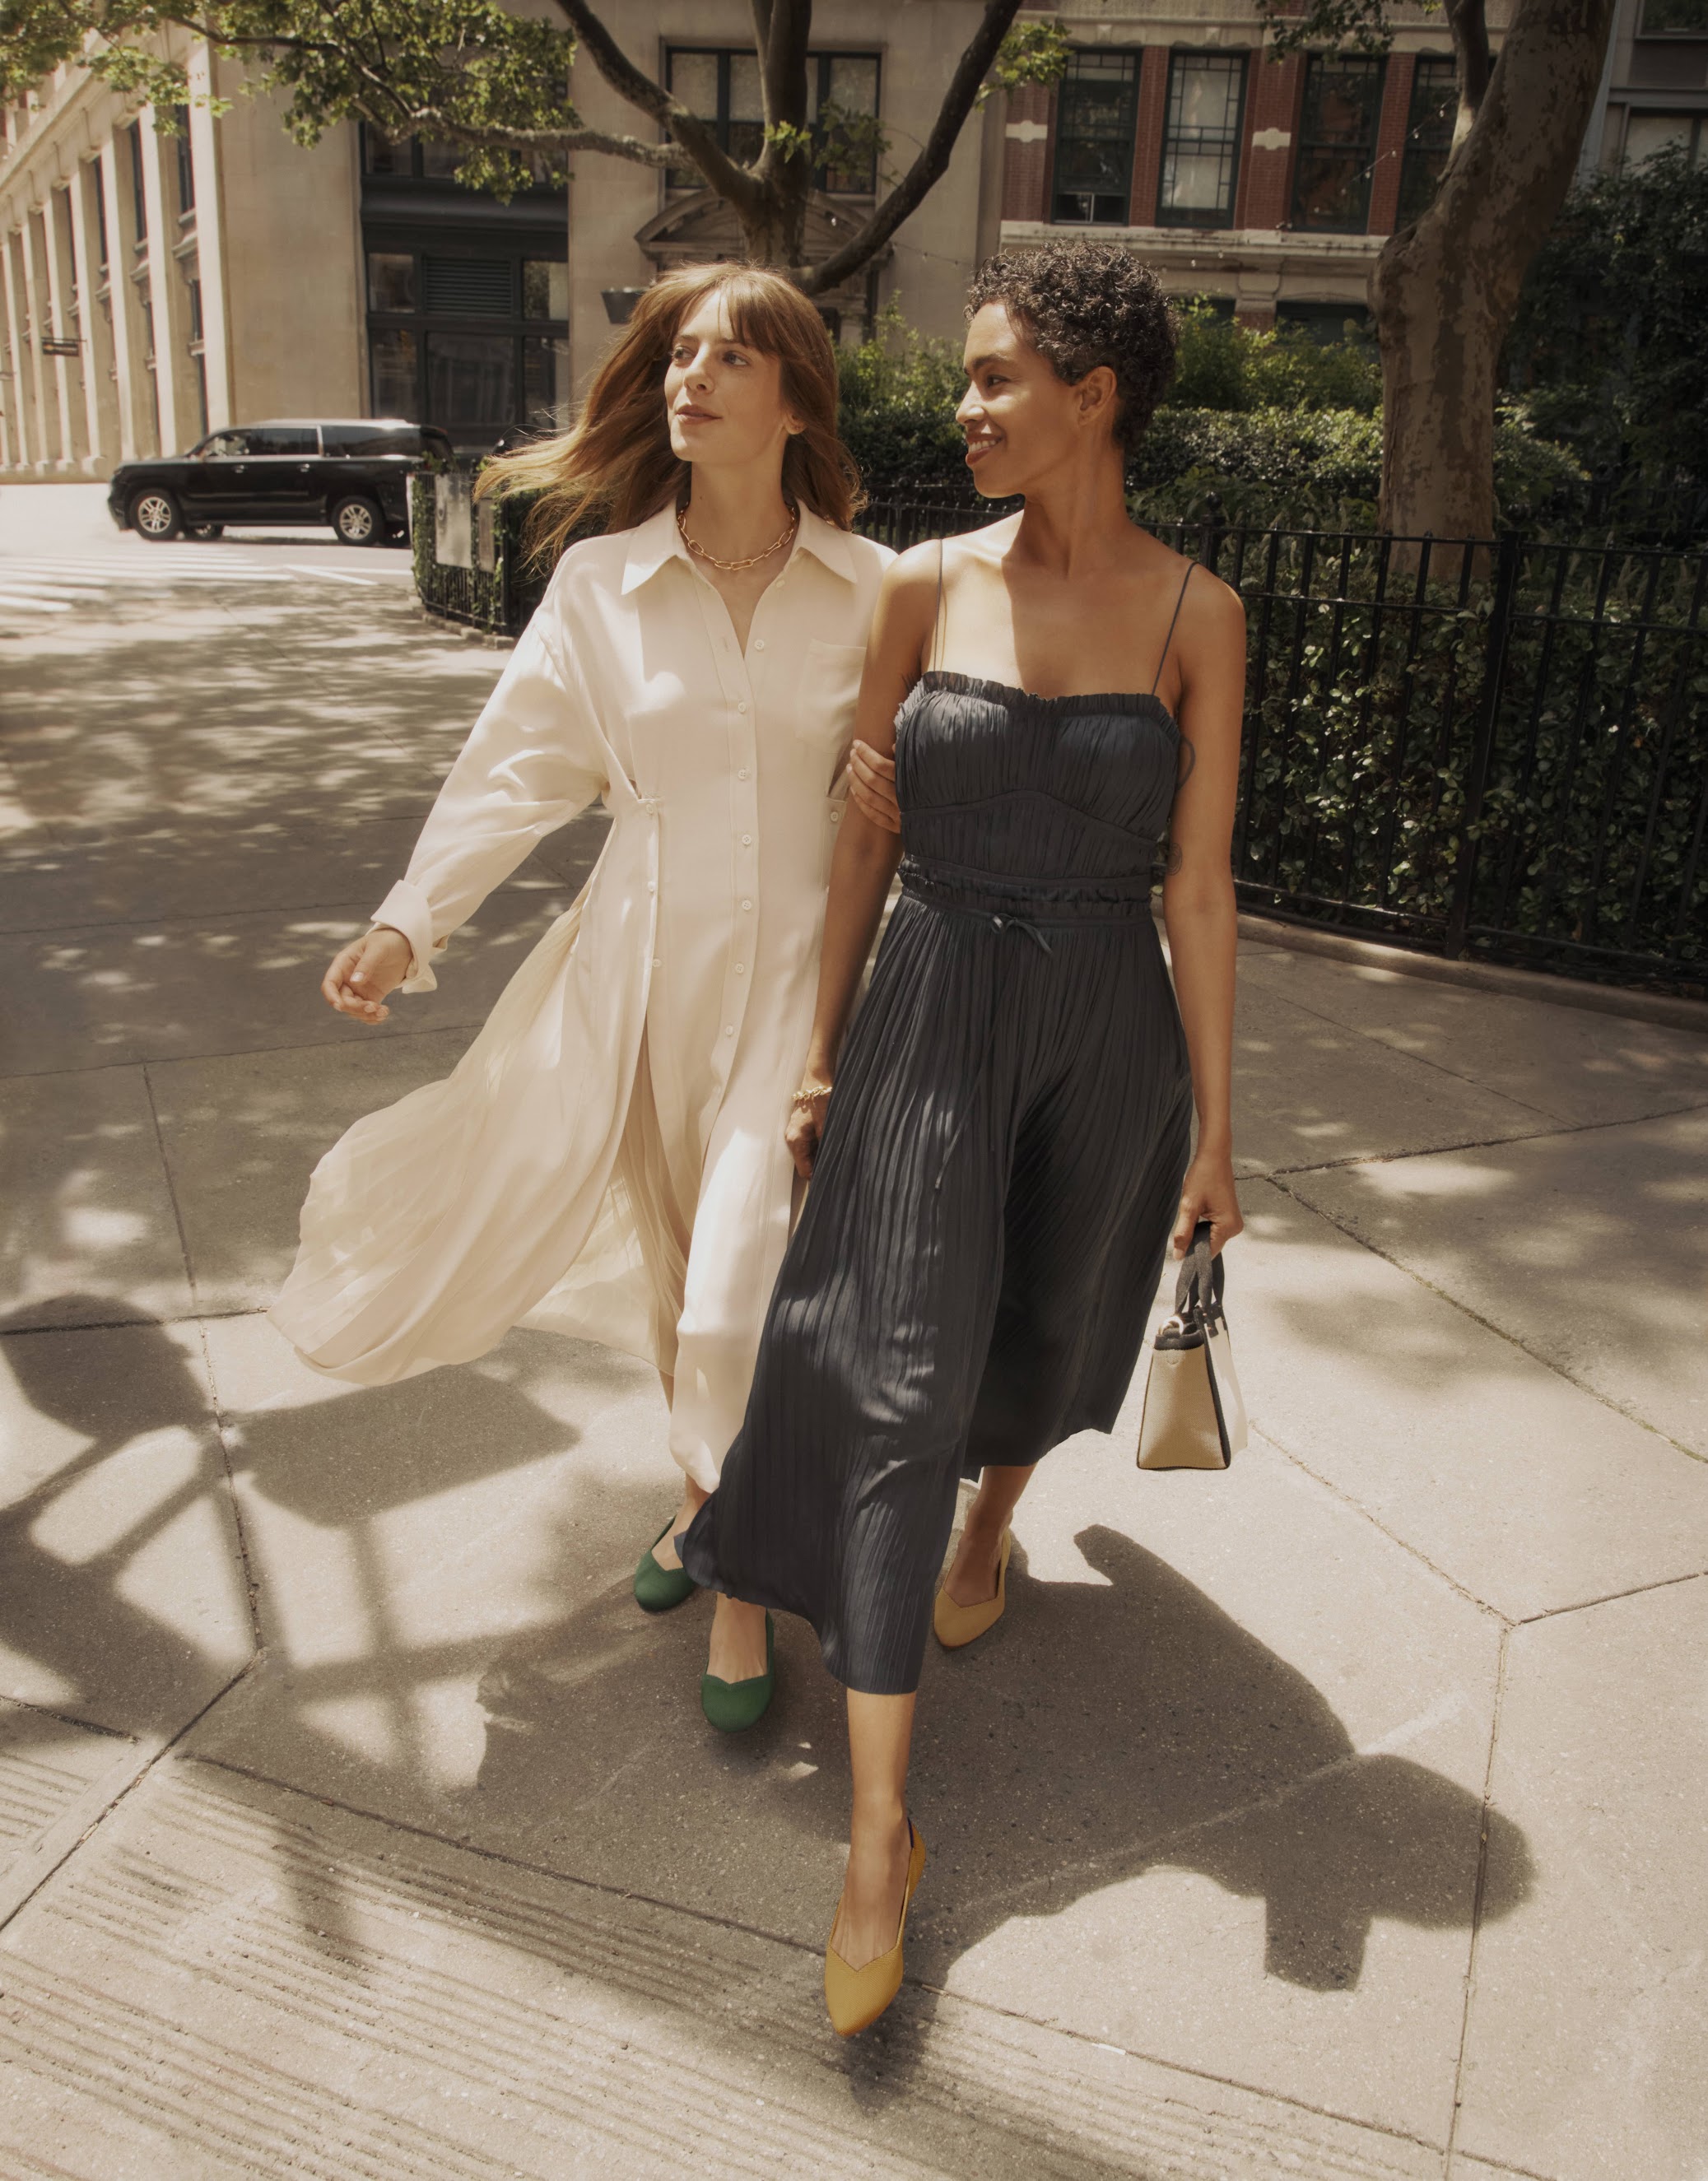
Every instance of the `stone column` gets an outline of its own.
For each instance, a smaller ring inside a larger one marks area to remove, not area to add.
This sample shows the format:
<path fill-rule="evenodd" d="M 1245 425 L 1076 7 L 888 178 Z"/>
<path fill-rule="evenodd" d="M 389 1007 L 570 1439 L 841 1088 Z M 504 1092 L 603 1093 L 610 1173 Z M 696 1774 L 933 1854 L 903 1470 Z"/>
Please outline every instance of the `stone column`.
<path fill-rule="evenodd" d="M 58 408 L 52 376 L 41 352 L 41 340 L 47 329 L 48 303 L 46 285 L 41 206 L 27 210 L 21 233 L 24 309 L 29 329 L 30 365 L 33 414 L 36 429 L 36 467 L 43 477 L 59 464 L 64 450 L 58 437 Z"/>
<path fill-rule="evenodd" d="M 147 227 L 146 251 L 153 343 L 153 376 L 158 451 L 164 456 L 181 450 L 180 382 L 190 362 L 182 340 L 184 315 L 180 276 L 172 246 L 179 231 L 175 192 L 169 187 L 163 168 L 163 141 L 155 132 L 152 106 L 139 114 L 143 185 Z"/>
<path fill-rule="evenodd" d="M 201 286 L 203 367 L 206 378 L 208 429 L 217 430 L 235 422 L 224 241 L 224 209 L 219 130 L 221 125 L 202 102 L 214 91 L 213 65 L 207 46 L 198 42 L 189 58 L 188 73 L 191 99 L 188 124 L 196 200 L 197 275 Z"/>
<path fill-rule="evenodd" d="M 69 192 L 63 202 L 60 189 L 49 187 L 43 206 L 43 234 L 48 305 L 47 331 L 55 340 L 83 339 L 69 216 Z M 75 356 L 59 356 L 51 360 L 60 423 L 62 467 L 87 469 L 89 448 L 85 382 L 85 351 L 80 345 Z"/>
<path fill-rule="evenodd" d="M 12 375 L 5 388 L 8 467 L 22 470 L 32 466 L 35 452 L 35 432 L 30 413 L 30 375 L 19 257 L 21 230 L 0 237 L 0 277 L 3 281 L 8 351 Z"/>
<path fill-rule="evenodd" d="M 103 281 L 101 261 L 104 251 L 110 257 L 110 245 L 101 230 L 94 196 L 91 163 L 80 160 L 69 189 L 71 225 L 78 279 L 79 317 L 84 340 L 84 385 L 89 457 L 86 465 L 93 475 L 108 475 L 119 458 L 119 435 L 110 306 L 104 309 L 98 297 Z"/>
<path fill-rule="evenodd" d="M 130 207 L 129 151 L 116 133 L 109 135 L 100 148 L 108 244 L 108 285 L 112 318 L 120 461 L 131 461 L 149 451 L 152 433 L 146 428 L 145 401 L 152 405 L 152 392 L 142 362 L 143 344 L 138 324 L 139 301 L 130 279 L 133 253 Z"/>

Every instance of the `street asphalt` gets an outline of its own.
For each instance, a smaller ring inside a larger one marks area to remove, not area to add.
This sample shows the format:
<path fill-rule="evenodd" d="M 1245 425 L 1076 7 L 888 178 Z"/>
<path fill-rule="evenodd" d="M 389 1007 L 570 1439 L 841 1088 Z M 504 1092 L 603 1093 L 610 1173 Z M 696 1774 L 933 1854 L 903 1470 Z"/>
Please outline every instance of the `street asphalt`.
<path fill-rule="evenodd" d="M 161 548 L 113 532 L 99 486 L 0 489 L 0 2169 L 6 2181 L 855 2176 L 1340 2181 L 1702 2181 L 1708 2173 L 1708 1034 L 1243 942 L 1236 1124 L 1248 1233 L 1229 1252 L 1230 1321 L 1255 1437 L 1227 1475 L 1138 1473 L 1136 1384 L 1117 1430 L 1053 1453 L 1020 1512 L 1007 1618 L 970 1651 L 927 1660 L 913 1792 L 930 1850 L 898 2004 L 865 2039 L 838 2042 L 818 1994 L 847 1808 L 838 1699 L 802 1626 L 779 1628 L 779 1697 L 760 1729 L 726 1742 L 699 1714 L 706 1603 L 649 1621 L 629 1596 L 633 1560 L 675 1500 L 657 1381 L 633 1359 L 525 1332 L 471 1367 L 362 1391 L 311 1375 L 258 1313 L 288 1266 L 309 1168 L 353 1118 L 444 1073 L 599 850 L 596 816 L 550 840 L 454 943 L 439 986 L 367 1033 L 325 1009 L 318 976 L 393 878 L 503 655 L 423 621 L 401 555 L 257 533 Z"/>

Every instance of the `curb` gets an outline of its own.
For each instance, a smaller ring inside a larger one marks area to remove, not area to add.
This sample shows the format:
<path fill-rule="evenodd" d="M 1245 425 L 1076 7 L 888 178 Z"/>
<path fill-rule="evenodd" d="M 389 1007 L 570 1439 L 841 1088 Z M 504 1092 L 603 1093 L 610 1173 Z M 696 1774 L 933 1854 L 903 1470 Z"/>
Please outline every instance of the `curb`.
<path fill-rule="evenodd" d="M 1677 1028 L 1708 1037 L 1708 1002 L 1672 995 L 1622 988 L 1486 963 L 1450 960 L 1346 935 L 1241 912 L 1238 917 L 1239 937 L 1251 943 L 1318 955 L 1388 974 Z"/>

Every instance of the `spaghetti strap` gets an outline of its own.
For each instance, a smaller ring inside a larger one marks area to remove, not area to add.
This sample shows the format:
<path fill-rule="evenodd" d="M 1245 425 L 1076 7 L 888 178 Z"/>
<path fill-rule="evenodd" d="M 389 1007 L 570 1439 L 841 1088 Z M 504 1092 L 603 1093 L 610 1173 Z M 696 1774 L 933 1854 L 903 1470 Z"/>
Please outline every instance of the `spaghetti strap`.
<path fill-rule="evenodd" d="M 1154 695 L 1159 687 L 1163 669 L 1166 660 L 1187 586 L 1197 563 L 1190 563 L 1182 583 L 1158 664 L 1151 693 Z"/>
<path fill-rule="evenodd" d="M 940 538 L 937 592 L 931 649 L 928 657 L 928 671 L 936 666 L 942 654 L 942 634 L 944 613 L 944 541 Z"/>

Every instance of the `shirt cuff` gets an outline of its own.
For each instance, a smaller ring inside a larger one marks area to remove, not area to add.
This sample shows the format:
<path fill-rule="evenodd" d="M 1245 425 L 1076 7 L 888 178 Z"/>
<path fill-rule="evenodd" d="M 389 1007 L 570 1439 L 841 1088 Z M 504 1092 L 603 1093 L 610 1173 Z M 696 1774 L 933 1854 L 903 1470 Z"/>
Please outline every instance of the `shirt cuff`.
<path fill-rule="evenodd" d="M 445 952 L 449 939 L 434 939 L 431 915 L 427 898 L 421 890 L 406 881 L 396 883 L 373 914 L 373 924 L 394 929 L 405 937 L 412 950 L 411 972 L 398 989 L 406 993 L 423 992 L 437 989 L 432 960 Z"/>

